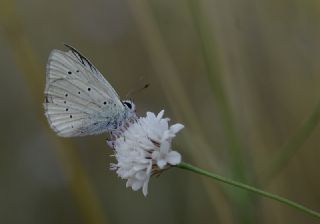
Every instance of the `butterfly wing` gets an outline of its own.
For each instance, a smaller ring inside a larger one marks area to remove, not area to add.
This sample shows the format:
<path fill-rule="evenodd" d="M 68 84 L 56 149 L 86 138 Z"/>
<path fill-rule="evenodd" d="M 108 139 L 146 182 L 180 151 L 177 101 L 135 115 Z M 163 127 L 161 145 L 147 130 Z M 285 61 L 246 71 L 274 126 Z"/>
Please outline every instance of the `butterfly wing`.
<path fill-rule="evenodd" d="M 124 107 L 115 91 L 112 87 L 99 71 L 88 60 L 72 47 L 68 46 L 69 51 L 65 52 L 57 50 L 53 50 L 50 55 L 47 66 L 47 71 L 44 108 L 51 128 L 56 131 L 58 135 L 64 137 L 79 136 L 97 134 L 111 130 L 117 126 L 117 121 L 119 120 Z"/>

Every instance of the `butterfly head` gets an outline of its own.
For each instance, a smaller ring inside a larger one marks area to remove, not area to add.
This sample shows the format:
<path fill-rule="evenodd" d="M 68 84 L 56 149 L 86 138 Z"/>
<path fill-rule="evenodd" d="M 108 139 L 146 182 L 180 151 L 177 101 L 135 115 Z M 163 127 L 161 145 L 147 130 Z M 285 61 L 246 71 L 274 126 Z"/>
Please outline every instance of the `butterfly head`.
<path fill-rule="evenodd" d="M 127 113 L 127 116 L 130 117 L 135 115 L 136 113 L 136 108 L 134 103 L 132 102 L 134 101 L 129 100 L 126 100 L 122 101 L 122 103 L 124 106 Z"/>

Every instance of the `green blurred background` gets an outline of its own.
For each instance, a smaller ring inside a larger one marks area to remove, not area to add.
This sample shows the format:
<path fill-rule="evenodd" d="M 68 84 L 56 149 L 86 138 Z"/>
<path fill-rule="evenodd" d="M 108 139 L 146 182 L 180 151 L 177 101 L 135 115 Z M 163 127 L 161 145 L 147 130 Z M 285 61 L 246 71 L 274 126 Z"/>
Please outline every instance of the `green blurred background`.
<path fill-rule="evenodd" d="M 52 1 L 34 0 L 22 1 L 0 0 L 0 109 L 1 113 L 0 190 L 0 223 L 185 223 L 317 223 L 315 219 L 278 203 L 221 184 L 182 170 L 172 169 L 160 176 L 151 180 L 148 197 L 144 198 L 141 192 L 135 192 L 125 188 L 125 183 L 109 170 L 109 163 L 113 161 L 111 149 L 105 144 L 106 135 L 68 139 L 60 138 L 49 129 L 42 106 L 46 63 L 50 51 L 55 48 L 64 49 L 63 43 L 67 43 L 77 48 L 94 63 L 116 89 L 121 97 L 133 89 L 151 83 L 150 88 L 134 96 L 140 116 L 147 111 L 158 112 L 163 108 L 172 121 L 183 123 L 186 127 L 174 141 L 174 148 L 182 154 L 185 161 L 292 199 L 316 210 L 320 210 L 319 152 L 320 130 L 317 126 L 320 94 L 320 3 L 316 0 L 281 0 L 198 0 L 134 0 Z"/>

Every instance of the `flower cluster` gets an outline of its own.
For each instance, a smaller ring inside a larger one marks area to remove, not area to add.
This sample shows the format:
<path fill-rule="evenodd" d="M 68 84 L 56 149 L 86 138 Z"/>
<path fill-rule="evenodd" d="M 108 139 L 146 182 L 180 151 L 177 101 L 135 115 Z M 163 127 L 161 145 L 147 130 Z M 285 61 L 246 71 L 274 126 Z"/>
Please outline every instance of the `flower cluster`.
<path fill-rule="evenodd" d="M 157 115 L 148 111 L 146 117 L 142 117 L 138 119 L 128 127 L 118 136 L 113 140 L 111 144 L 115 151 L 115 156 L 117 160 L 117 163 L 111 165 L 111 169 L 116 171 L 119 177 L 123 179 L 127 179 L 126 185 L 136 191 L 142 188 L 142 192 L 146 196 L 148 192 L 148 183 L 151 176 L 172 165 L 178 165 L 181 161 L 181 156 L 178 152 L 171 150 L 171 141 L 184 126 L 178 123 L 171 126 L 168 125 L 169 119 L 167 118 L 163 118 L 164 111 L 163 110 Z"/>

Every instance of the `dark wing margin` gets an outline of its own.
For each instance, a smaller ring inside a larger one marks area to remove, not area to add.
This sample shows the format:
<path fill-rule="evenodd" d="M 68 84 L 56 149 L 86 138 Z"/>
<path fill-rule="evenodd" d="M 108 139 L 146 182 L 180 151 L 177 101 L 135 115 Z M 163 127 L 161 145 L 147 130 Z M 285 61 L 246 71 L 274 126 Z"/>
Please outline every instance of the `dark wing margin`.
<path fill-rule="evenodd" d="M 88 65 L 91 70 L 92 71 L 96 73 L 98 73 L 98 71 L 90 61 L 85 57 L 77 50 L 73 47 L 67 44 L 64 44 L 74 55 L 78 60 L 80 63 L 87 67 Z"/>

